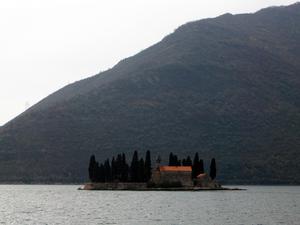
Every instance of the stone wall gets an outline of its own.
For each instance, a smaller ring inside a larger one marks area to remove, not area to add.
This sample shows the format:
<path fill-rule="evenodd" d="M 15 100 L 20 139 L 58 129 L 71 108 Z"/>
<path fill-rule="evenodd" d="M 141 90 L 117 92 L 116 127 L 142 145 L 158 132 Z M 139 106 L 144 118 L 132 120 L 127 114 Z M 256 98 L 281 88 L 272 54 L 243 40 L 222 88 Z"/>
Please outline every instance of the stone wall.
<path fill-rule="evenodd" d="M 168 184 L 177 183 L 182 183 L 180 184 L 184 187 L 192 187 L 193 185 L 192 179 L 191 176 L 191 172 L 173 171 L 154 171 L 154 172 L 152 175 L 152 182 L 158 185 Z"/>
<path fill-rule="evenodd" d="M 85 184 L 83 189 L 86 190 L 142 190 L 147 188 L 147 184 L 145 183 L 121 183 L 114 182 L 110 183 L 89 183 Z"/>

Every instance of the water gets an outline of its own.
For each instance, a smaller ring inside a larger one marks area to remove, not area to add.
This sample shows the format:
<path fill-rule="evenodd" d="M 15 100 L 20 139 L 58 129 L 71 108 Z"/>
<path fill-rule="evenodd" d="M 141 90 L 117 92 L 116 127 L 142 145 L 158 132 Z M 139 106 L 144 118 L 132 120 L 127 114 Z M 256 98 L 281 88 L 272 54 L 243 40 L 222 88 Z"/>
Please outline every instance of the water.
<path fill-rule="evenodd" d="M 217 191 L 195 192 L 147 192 L 125 191 L 77 191 L 78 186 L 48 185 L 0 185 L 0 224 L 82 224 L 105 224 L 138 225 L 154 224 L 159 225 L 177 225 L 181 224 L 192 225 L 196 224 L 207 225 L 275 225 L 279 224 L 290 225 L 300 225 L 300 187 L 294 186 L 249 186 L 247 191 Z"/>

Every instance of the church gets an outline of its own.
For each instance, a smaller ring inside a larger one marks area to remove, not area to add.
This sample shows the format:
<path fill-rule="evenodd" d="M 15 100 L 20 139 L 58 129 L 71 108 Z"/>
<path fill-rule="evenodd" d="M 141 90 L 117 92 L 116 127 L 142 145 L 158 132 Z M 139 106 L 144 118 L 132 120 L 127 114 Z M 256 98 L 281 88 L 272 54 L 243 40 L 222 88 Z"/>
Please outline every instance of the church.
<path fill-rule="evenodd" d="M 192 179 L 192 166 L 163 166 L 157 165 L 152 172 L 152 175 L 151 182 L 154 186 L 159 187 L 165 188 L 172 187 L 178 187 L 189 188 L 193 187 L 204 188 L 213 188 L 213 189 L 217 188 L 221 188 L 221 185 L 216 181 L 211 179 L 207 173 L 202 173 L 197 175 L 196 178 Z"/>
<path fill-rule="evenodd" d="M 157 166 L 152 172 L 152 181 L 155 185 L 162 186 L 184 187 L 191 187 L 195 185 L 193 185 L 192 176 L 192 167 L 190 166 Z"/>

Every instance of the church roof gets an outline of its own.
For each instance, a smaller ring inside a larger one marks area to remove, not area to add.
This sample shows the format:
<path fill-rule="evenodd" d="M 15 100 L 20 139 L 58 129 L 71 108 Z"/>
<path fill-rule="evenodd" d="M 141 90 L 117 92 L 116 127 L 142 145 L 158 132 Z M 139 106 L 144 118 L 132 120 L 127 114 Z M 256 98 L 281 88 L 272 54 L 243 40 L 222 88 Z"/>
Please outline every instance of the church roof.
<path fill-rule="evenodd" d="M 208 176 L 206 173 L 202 173 L 198 175 L 197 174 L 197 178 L 204 178 Z"/>
<path fill-rule="evenodd" d="M 177 172 L 192 172 L 192 167 L 190 166 L 161 166 L 159 167 L 160 171 L 164 171 Z"/>

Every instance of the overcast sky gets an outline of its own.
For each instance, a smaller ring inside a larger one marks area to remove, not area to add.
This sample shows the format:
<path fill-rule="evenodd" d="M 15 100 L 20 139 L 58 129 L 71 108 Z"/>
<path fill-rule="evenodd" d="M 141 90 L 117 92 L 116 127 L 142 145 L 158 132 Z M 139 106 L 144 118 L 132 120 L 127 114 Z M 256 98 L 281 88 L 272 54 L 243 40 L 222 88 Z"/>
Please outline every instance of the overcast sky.
<path fill-rule="evenodd" d="M 0 125 L 4 124 L 38 101 L 67 84 L 98 73 L 112 67 L 121 59 L 135 54 L 160 40 L 166 35 L 174 31 L 178 26 L 187 22 L 209 17 L 214 17 L 227 12 L 235 14 L 239 13 L 254 12 L 264 7 L 275 5 L 289 5 L 297 0 L 177 0 L 62 0 L 0 0 L 0 118 Z"/>

